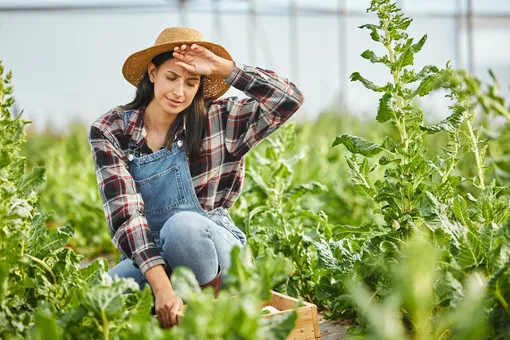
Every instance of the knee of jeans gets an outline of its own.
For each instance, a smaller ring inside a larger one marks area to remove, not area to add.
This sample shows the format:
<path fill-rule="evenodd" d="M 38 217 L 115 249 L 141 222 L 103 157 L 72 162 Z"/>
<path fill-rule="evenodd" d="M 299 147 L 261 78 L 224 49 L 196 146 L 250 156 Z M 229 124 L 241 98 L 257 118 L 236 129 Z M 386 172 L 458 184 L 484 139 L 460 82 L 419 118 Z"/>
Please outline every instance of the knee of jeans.
<path fill-rule="evenodd" d="M 163 226 L 160 233 L 161 240 L 163 249 L 174 248 L 180 246 L 180 245 L 185 246 L 191 242 L 198 239 L 199 237 L 203 237 L 204 233 L 208 233 L 207 228 L 203 222 L 203 217 L 197 213 L 189 212 L 180 212 L 169 218 Z"/>

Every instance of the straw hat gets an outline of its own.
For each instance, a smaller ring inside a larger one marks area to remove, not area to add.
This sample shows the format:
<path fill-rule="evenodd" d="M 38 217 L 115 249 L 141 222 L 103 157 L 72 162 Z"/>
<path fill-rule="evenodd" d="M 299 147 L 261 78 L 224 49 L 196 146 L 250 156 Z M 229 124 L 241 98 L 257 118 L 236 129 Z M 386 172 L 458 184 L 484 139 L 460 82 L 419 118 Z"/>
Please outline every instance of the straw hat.
<path fill-rule="evenodd" d="M 190 45 L 196 43 L 208 49 L 219 56 L 229 60 L 233 60 L 225 48 L 220 45 L 210 42 L 204 40 L 200 32 L 194 29 L 179 27 L 170 27 L 161 32 L 153 46 L 137 52 L 129 56 L 123 65 L 122 72 L 126 80 L 136 87 L 139 83 L 148 68 L 148 65 L 154 57 L 164 52 L 173 51 L 174 47 L 184 44 Z M 219 75 L 212 75 L 208 76 L 204 76 L 204 98 L 217 98 L 224 94 L 229 89 L 230 85 L 225 82 L 223 77 Z"/>

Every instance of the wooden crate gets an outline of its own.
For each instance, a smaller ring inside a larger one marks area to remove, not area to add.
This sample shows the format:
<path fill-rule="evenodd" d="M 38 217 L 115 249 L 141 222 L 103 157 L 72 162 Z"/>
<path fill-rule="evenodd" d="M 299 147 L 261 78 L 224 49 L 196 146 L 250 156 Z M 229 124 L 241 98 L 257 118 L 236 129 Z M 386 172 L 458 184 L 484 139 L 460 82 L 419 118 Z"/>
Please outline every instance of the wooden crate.
<path fill-rule="evenodd" d="M 314 304 L 303 301 L 302 306 L 296 309 L 297 315 L 298 315 L 295 326 L 287 339 L 290 340 L 312 340 L 321 339 L 318 318 L 317 308 Z M 297 307 L 298 300 L 289 296 L 273 291 L 272 292 L 272 297 L 270 301 L 264 304 L 266 306 L 271 306 L 279 310 L 280 312 L 264 315 L 263 318 L 270 318 L 276 315 L 292 312 L 291 311 Z"/>
<path fill-rule="evenodd" d="M 291 332 L 287 340 L 321 340 L 318 318 L 317 308 L 314 304 L 303 301 L 301 307 L 297 308 L 298 300 L 289 296 L 273 291 L 270 301 L 263 303 L 262 307 L 267 306 L 271 306 L 279 310 L 279 312 L 263 315 L 263 318 L 270 318 L 282 314 L 289 313 L 296 308 L 297 318 L 294 329 Z M 178 313 L 178 319 L 182 318 L 184 312 Z"/>

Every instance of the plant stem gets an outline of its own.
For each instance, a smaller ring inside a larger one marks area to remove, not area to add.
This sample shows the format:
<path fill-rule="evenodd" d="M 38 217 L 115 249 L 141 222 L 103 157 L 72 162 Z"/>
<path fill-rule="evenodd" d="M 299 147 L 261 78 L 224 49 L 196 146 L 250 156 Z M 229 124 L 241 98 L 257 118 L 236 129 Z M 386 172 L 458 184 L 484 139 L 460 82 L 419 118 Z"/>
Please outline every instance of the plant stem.
<path fill-rule="evenodd" d="M 105 310 L 103 308 L 101 311 L 103 324 L 102 325 L 104 337 L 104 340 L 109 340 L 109 325 L 108 320 L 106 316 Z"/>
<path fill-rule="evenodd" d="M 33 261 L 40 264 L 42 266 L 50 273 L 53 278 L 54 284 L 57 284 L 57 280 L 51 268 L 43 261 L 35 257 L 28 254 L 25 255 Z"/>
<path fill-rule="evenodd" d="M 476 168 L 477 168 L 480 187 L 483 190 L 485 187 L 484 183 L 483 168 L 481 162 L 480 155 L 478 147 L 478 142 L 476 137 L 474 134 L 473 128 L 470 119 L 467 119 L 467 125 L 469 133 L 470 138 L 473 146 L 473 152 L 475 156 Z"/>
<path fill-rule="evenodd" d="M 494 292 L 495 295 L 505 310 L 508 316 L 510 316 L 510 312 L 508 304 L 504 298 L 501 294 L 500 289 L 499 291 L 499 286 L 498 284 Z"/>
<path fill-rule="evenodd" d="M 442 183 L 445 183 L 448 178 L 450 174 L 454 169 L 458 161 L 452 161 L 452 162 L 445 173 L 444 174 L 442 178 Z M 457 140 L 454 144 L 454 156 L 452 157 L 454 160 L 457 155 L 458 151 L 458 145 Z"/>
<path fill-rule="evenodd" d="M 405 126 L 405 116 L 402 112 L 402 123 L 399 119 L 399 117 L 395 117 L 395 121 L 400 134 L 401 140 L 404 144 L 404 150 L 407 155 L 408 148 L 408 141 L 407 132 Z M 393 47 L 391 43 L 390 34 L 387 25 L 387 21 L 384 21 L 383 25 L 385 33 L 385 41 L 383 44 L 388 51 L 389 55 L 389 59 L 391 63 L 395 63 L 396 56 Z M 396 103 L 398 108 L 401 113 L 404 106 L 403 98 L 400 95 L 396 97 Z M 400 83 L 399 74 L 399 70 L 395 70 L 392 74 L 395 87 Z M 406 162 L 406 157 L 404 154 L 404 165 Z"/>

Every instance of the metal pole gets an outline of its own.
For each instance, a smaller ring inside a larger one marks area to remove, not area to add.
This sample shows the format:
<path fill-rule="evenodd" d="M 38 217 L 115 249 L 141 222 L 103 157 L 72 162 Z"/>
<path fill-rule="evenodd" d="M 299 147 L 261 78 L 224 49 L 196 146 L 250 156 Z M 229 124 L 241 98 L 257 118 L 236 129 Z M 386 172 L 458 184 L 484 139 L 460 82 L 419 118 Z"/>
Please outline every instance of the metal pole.
<path fill-rule="evenodd" d="M 187 5 L 186 0 L 180 0 L 179 3 L 179 18 L 180 26 L 185 27 L 187 27 Z"/>
<path fill-rule="evenodd" d="M 473 28 L 473 5 L 472 0 L 467 0 L 468 8 L 467 17 L 468 39 L 468 69 L 470 74 L 474 74 L 475 69 L 474 68 L 474 51 Z"/>
<path fill-rule="evenodd" d="M 454 29 L 454 64 L 456 68 L 460 69 L 462 64 L 461 51 L 461 31 L 463 27 L 462 22 L 462 15 L 461 0 L 455 0 L 455 6 Z"/>
<path fill-rule="evenodd" d="M 296 84 L 299 83 L 299 54 L 297 32 L 298 34 L 297 9 L 297 4 L 296 0 L 290 0 L 290 4 L 289 11 L 290 9 L 289 26 L 290 53 L 291 76 L 293 80 Z"/>
<path fill-rule="evenodd" d="M 347 88 L 347 76 L 346 72 L 347 66 L 347 57 L 346 34 L 346 26 L 345 4 L 345 0 L 338 0 L 338 33 L 339 37 L 338 44 L 338 54 L 340 59 L 338 63 L 339 81 L 340 89 L 338 99 L 338 104 L 339 108 L 347 110 L 346 96 Z"/>
<path fill-rule="evenodd" d="M 251 65 L 256 65 L 257 59 L 257 45 L 256 28 L 257 24 L 256 17 L 256 0 L 251 0 L 250 4 L 249 15 L 249 20 L 247 21 L 248 25 L 247 29 L 248 37 L 247 41 L 248 45 L 248 51 L 249 55 L 248 59 L 253 64 Z"/>
<path fill-rule="evenodd" d="M 213 0 L 213 31 L 215 35 L 215 39 L 219 42 L 222 42 L 222 28 L 221 19 L 220 14 L 221 16 L 221 12 L 219 9 L 219 0 Z"/>

